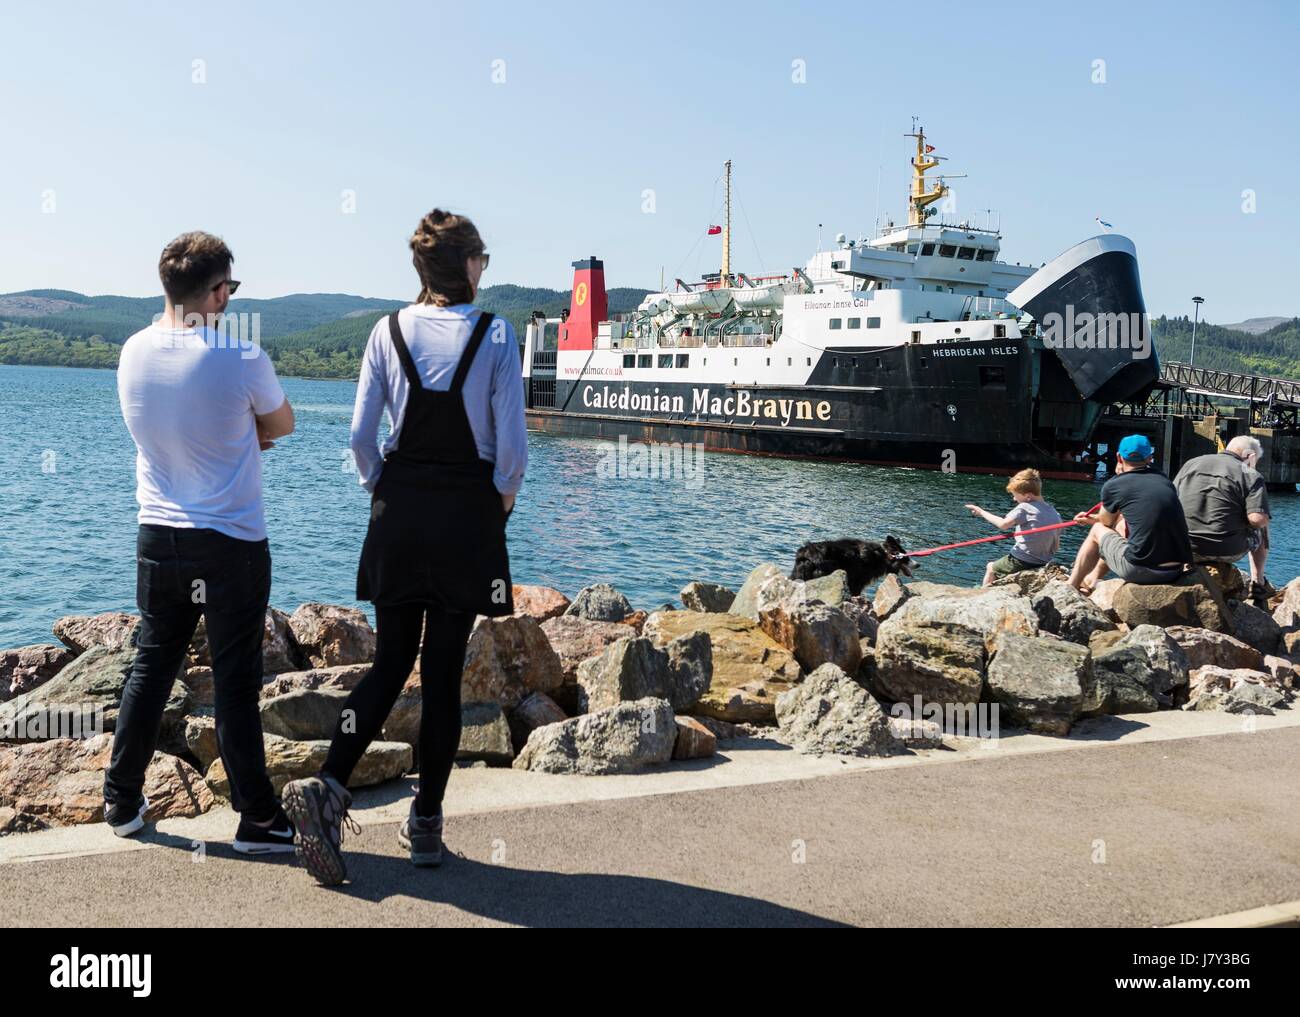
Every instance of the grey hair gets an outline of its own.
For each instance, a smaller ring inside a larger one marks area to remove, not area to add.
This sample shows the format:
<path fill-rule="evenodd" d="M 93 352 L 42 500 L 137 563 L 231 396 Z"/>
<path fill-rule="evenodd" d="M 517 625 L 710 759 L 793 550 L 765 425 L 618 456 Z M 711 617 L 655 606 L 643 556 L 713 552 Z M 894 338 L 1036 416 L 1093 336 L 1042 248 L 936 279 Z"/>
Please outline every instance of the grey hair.
<path fill-rule="evenodd" d="M 1261 442 L 1255 437 L 1247 435 L 1239 435 L 1230 440 L 1226 447 L 1230 451 L 1242 455 L 1250 454 L 1255 456 L 1257 464 L 1263 457 L 1263 450 Z"/>

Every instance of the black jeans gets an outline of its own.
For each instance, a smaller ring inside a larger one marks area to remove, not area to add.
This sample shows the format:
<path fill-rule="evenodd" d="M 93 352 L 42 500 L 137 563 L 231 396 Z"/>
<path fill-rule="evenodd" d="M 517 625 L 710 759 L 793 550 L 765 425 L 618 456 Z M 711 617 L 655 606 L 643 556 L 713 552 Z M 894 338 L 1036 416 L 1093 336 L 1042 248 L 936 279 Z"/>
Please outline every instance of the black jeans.
<path fill-rule="evenodd" d="M 417 814 L 430 819 L 440 808 L 461 737 L 461 709 L 460 688 L 466 648 L 475 617 L 471 613 L 446 610 L 438 606 L 415 603 L 391 606 L 376 605 L 376 654 L 373 668 L 350 693 L 344 705 L 323 770 L 344 785 L 372 740 L 379 734 L 419 655 L 422 698 L 419 755 L 420 784 L 416 802 Z"/>
<path fill-rule="evenodd" d="M 137 538 L 137 602 L 141 617 L 136 640 L 136 656 L 125 687 L 115 729 L 111 763 L 105 777 L 105 799 L 129 805 L 139 802 L 147 767 L 155 750 L 164 710 L 201 615 L 205 620 L 212 659 L 216 733 L 219 751 L 229 777 L 233 807 L 251 821 L 268 821 L 279 807 L 266 768 L 258 702 L 263 677 L 262 643 L 271 583 L 271 561 L 267 541 L 243 541 L 210 529 L 188 529 L 142 524 Z"/>

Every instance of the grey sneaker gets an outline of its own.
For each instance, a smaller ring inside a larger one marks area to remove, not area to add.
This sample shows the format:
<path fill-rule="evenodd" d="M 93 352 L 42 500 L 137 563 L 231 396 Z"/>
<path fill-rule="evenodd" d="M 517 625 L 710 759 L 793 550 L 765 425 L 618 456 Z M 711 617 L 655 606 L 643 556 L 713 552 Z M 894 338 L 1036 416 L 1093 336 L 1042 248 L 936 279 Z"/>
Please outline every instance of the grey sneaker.
<path fill-rule="evenodd" d="M 415 802 L 412 801 L 410 813 L 399 829 L 398 838 L 400 846 L 408 850 L 412 864 L 419 867 L 430 867 L 440 865 L 442 860 L 442 844 L 443 814 L 440 806 L 435 817 L 428 819 L 417 816 Z"/>
<path fill-rule="evenodd" d="M 318 776 L 292 781 L 285 785 L 282 796 L 282 806 L 297 832 L 297 854 L 313 877 L 324 885 L 338 885 L 348 877 L 341 852 L 344 824 L 356 835 L 361 829 L 348 814 L 352 795 L 335 779 L 327 775 Z"/>

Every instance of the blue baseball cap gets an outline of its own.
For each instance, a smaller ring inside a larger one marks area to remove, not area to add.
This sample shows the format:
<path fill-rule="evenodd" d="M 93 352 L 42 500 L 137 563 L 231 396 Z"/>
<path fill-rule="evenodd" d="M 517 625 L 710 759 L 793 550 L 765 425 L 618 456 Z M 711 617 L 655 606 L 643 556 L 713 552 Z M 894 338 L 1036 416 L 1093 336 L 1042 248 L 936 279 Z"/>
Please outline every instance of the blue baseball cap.
<path fill-rule="evenodd" d="M 1122 459 L 1129 462 L 1144 461 L 1154 456 L 1154 449 L 1148 438 L 1143 435 L 1129 435 L 1121 440 L 1118 447 L 1118 456 Z"/>

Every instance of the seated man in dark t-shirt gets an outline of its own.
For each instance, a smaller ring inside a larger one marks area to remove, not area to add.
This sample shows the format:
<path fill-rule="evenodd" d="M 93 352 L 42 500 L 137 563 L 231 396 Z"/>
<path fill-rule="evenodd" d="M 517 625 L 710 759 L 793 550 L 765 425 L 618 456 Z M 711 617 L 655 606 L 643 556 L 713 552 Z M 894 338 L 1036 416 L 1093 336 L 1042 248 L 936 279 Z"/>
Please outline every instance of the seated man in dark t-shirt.
<path fill-rule="evenodd" d="M 1144 585 L 1173 583 L 1194 560 L 1184 511 L 1173 483 L 1153 466 L 1154 450 L 1146 436 L 1131 435 L 1120 441 L 1115 475 L 1103 485 L 1101 493 L 1102 509 L 1097 517 L 1082 513 L 1075 516 L 1076 521 L 1093 523 L 1092 529 L 1078 552 L 1069 583 L 1087 595 L 1108 570 L 1127 582 Z M 1122 515 L 1127 528 L 1127 539 L 1114 528 Z"/>

